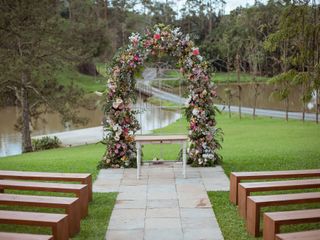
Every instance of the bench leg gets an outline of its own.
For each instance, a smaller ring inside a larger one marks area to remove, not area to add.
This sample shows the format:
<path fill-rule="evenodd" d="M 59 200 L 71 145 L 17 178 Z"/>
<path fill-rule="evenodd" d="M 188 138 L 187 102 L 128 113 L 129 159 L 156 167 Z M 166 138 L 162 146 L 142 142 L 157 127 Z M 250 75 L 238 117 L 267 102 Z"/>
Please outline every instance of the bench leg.
<path fill-rule="evenodd" d="M 88 187 L 83 188 L 80 192 L 79 190 L 79 193 L 77 194 L 77 198 L 78 197 L 80 201 L 81 211 L 81 217 L 82 219 L 86 217 L 88 214 Z"/>
<path fill-rule="evenodd" d="M 246 207 L 247 197 L 249 194 L 247 190 L 239 184 L 238 187 L 238 209 L 240 216 L 246 219 Z"/>
<path fill-rule="evenodd" d="M 266 214 L 264 214 L 264 219 L 263 217 L 264 222 L 263 233 L 263 240 L 275 240 L 275 236 L 278 232 L 279 234 L 279 225 L 274 221 Z"/>
<path fill-rule="evenodd" d="M 249 198 L 247 198 L 247 213 L 246 218 L 247 216 L 246 222 L 246 226 L 248 233 L 252 236 L 257 237 L 259 236 L 260 218 L 260 207 L 253 201 Z"/>
<path fill-rule="evenodd" d="M 87 184 L 88 188 L 88 196 L 89 202 L 91 202 L 93 198 L 92 185 L 92 177 L 91 175 L 83 181 L 82 184 Z"/>
<path fill-rule="evenodd" d="M 230 202 L 237 205 L 238 201 L 237 200 L 238 190 L 237 192 L 238 188 L 237 190 L 238 186 L 238 182 L 239 184 L 237 177 L 231 173 L 230 176 L 230 191 L 229 196 Z"/>
<path fill-rule="evenodd" d="M 55 240 L 69 240 L 68 223 L 68 217 L 65 217 L 59 222 L 53 226 L 52 227 L 52 232 L 54 239 Z"/>
<path fill-rule="evenodd" d="M 69 233 L 71 237 L 75 236 L 76 234 L 80 232 L 80 228 L 81 212 L 80 200 L 78 199 L 72 204 L 66 208 L 66 213 L 68 216 Z"/>

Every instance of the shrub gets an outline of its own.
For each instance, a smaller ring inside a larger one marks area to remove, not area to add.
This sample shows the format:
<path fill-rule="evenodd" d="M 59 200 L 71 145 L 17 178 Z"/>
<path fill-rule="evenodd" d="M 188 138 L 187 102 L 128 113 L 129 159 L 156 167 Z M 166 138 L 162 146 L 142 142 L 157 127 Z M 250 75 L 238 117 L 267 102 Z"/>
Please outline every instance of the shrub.
<path fill-rule="evenodd" d="M 46 136 L 39 139 L 34 139 L 32 140 L 33 150 L 35 151 L 39 151 L 48 149 L 59 148 L 61 146 L 61 142 L 58 137 L 54 136 L 53 138 Z"/>

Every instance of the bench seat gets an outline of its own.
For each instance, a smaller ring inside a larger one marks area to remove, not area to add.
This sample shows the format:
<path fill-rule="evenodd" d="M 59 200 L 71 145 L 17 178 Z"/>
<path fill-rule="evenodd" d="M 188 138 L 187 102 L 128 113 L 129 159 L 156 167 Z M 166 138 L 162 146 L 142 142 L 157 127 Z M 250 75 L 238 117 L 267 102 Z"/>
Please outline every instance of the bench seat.
<path fill-rule="evenodd" d="M 18 233 L 0 232 L 0 239 L 3 240 L 53 240 L 53 236 L 51 235 L 44 235 L 30 234 Z"/>
<path fill-rule="evenodd" d="M 320 230 L 309 230 L 311 231 L 307 231 L 299 232 L 289 233 L 277 234 L 276 236 L 276 240 L 300 240 L 319 240 L 320 238 Z"/>
<path fill-rule="evenodd" d="M 67 240 L 69 239 L 67 214 L 62 214 L 42 213 L 30 212 L 10 211 L 0 210 L 0 224 L 11 224 L 24 225 L 44 227 L 51 227 L 54 240 Z"/>
<path fill-rule="evenodd" d="M 310 192 L 308 193 L 284 194 L 275 195 L 259 196 L 249 196 L 247 199 L 247 215 L 246 224 L 247 230 L 249 234 L 255 237 L 259 237 L 260 215 L 260 211 L 261 207 L 272 206 L 284 205 L 295 204 L 300 204 L 320 202 L 320 192 Z"/>
<path fill-rule="evenodd" d="M 320 209 L 309 209 L 307 210 L 288 211 L 280 212 L 264 213 L 264 219 L 263 217 L 264 222 L 263 231 L 263 240 L 275 240 L 276 238 L 276 234 L 280 233 L 280 226 L 282 225 L 297 224 L 317 222 L 320 222 Z"/>
<path fill-rule="evenodd" d="M 18 171 L 14 171 L 0 170 L 0 179 L 26 180 L 47 181 L 62 181 L 79 182 L 83 184 L 87 184 L 88 186 L 88 193 L 89 191 L 88 197 L 89 201 L 92 201 L 92 179 L 91 174 L 85 173 L 66 173 L 44 172 L 40 172 Z"/>
<path fill-rule="evenodd" d="M 310 179 L 306 180 L 301 180 L 279 181 L 261 182 L 239 183 L 238 190 L 238 208 L 240 215 L 244 218 L 246 218 L 247 197 L 250 196 L 251 192 L 260 192 L 269 191 L 288 190 L 303 189 L 314 188 L 319 188 L 320 186 L 320 179 Z"/>
<path fill-rule="evenodd" d="M 37 191 L 55 192 L 72 193 L 76 195 L 79 199 L 80 200 L 81 212 L 81 217 L 83 218 L 87 216 L 88 212 L 88 189 L 87 185 L 81 184 L 74 184 L 54 183 L 40 182 L 24 181 L 2 180 L 0 180 L 0 189 L 26 190 Z"/>
<path fill-rule="evenodd" d="M 2 193 L 4 194 L 0 194 L 0 205 L 17 206 L 31 206 L 36 207 L 57 208 L 61 208 L 65 209 L 65 212 L 68 216 L 68 220 L 69 232 L 71 237 L 77 234 L 80 230 L 80 203 L 78 198 L 54 197 L 40 196 L 24 195 L 12 194 L 8 194 Z"/>
<path fill-rule="evenodd" d="M 320 177 L 320 169 L 310 169 L 308 170 L 298 170 L 276 171 L 268 171 L 246 172 L 231 172 L 230 175 L 230 193 L 229 197 L 231 202 L 235 204 L 238 204 L 238 184 L 243 180 L 251 180 L 266 179 L 287 178 L 297 178 L 316 177 Z"/>

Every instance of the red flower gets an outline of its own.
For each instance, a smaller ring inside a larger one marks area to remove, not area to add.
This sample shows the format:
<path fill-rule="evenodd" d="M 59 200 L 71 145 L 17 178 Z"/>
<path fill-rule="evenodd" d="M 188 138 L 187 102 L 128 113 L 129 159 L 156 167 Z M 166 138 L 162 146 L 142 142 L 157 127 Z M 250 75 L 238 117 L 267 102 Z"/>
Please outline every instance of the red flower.
<path fill-rule="evenodd" d="M 199 55 L 200 53 L 198 48 L 195 48 L 193 51 L 193 55 Z"/>
<path fill-rule="evenodd" d="M 154 34 L 154 39 L 158 40 L 162 37 L 161 36 L 160 34 Z"/>

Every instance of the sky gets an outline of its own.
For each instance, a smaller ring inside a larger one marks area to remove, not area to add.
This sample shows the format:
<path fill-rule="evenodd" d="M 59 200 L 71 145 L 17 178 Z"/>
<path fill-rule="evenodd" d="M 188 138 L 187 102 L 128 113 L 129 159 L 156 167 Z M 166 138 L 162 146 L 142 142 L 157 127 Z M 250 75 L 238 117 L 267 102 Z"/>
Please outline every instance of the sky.
<path fill-rule="evenodd" d="M 226 3 L 225 8 L 225 12 L 227 15 L 231 11 L 235 9 L 240 6 L 246 7 L 244 6 L 248 5 L 252 5 L 254 4 L 254 0 L 225 0 Z M 177 0 L 173 2 L 177 2 L 176 6 L 177 8 L 176 10 L 180 8 L 184 5 L 185 0 Z M 266 0 L 262 0 L 261 2 L 266 2 Z"/>

